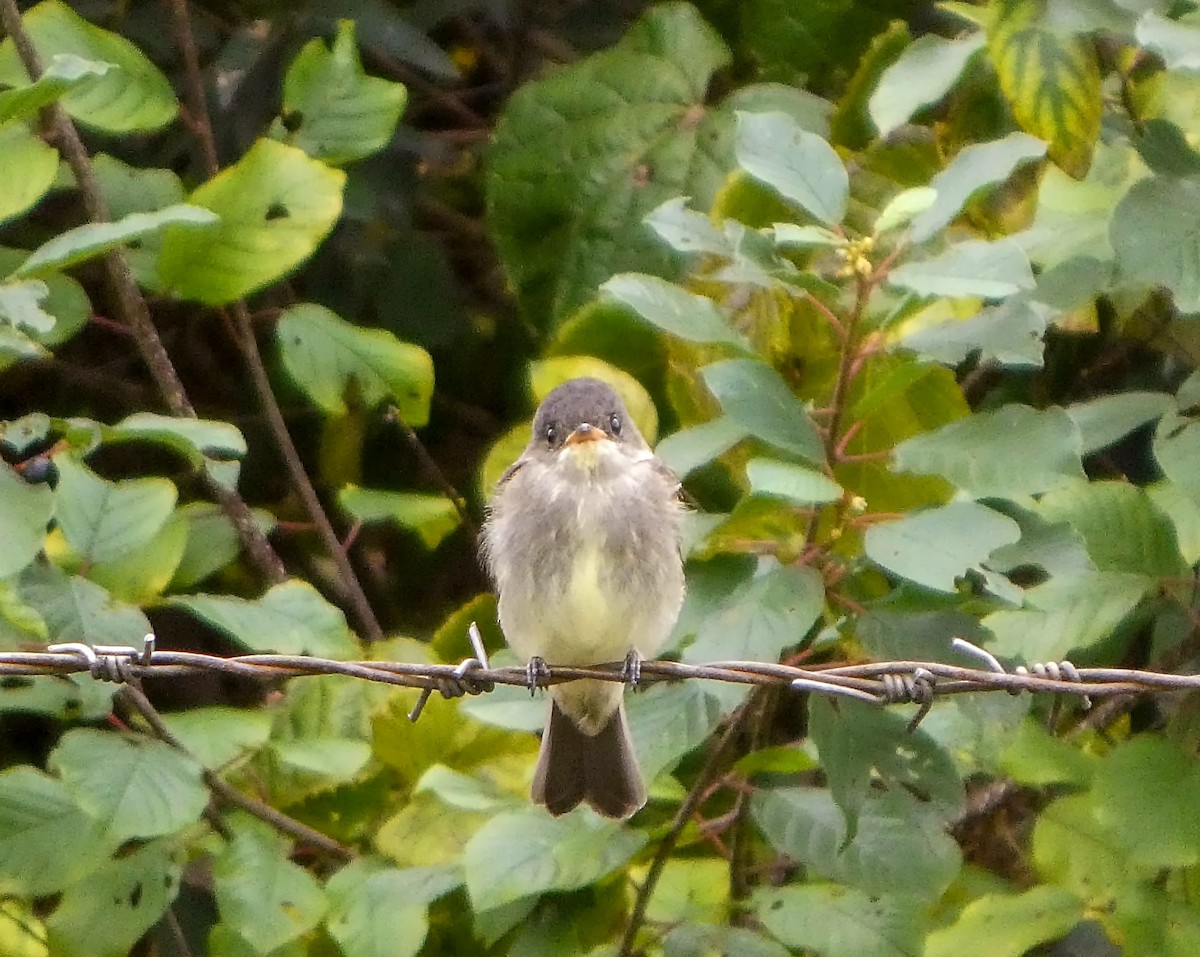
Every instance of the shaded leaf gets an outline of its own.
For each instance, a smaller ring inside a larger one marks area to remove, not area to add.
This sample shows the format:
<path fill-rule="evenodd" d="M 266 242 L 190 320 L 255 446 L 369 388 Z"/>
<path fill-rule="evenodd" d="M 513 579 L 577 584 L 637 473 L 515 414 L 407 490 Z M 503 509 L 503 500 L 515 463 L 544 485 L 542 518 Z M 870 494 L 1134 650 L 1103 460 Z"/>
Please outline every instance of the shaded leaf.
<path fill-rule="evenodd" d="M 899 126 L 907 121 L 921 108 L 936 102 L 946 95 L 961 75 L 971 57 L 984 46 L 983 35 L 976 33 L 957 40 L 948 40 L 933 34 L 920 37 L 904 50 L 894 63 L 885 70 L 869 100 L 868 111 L 881 137 L 885 137 Z"/>
<path fill-rule="evenodd" d="M 674 284 L 653 276 L 631 273 L 626 273 L 614 277 L 603 284 L 599 290 L 631 309 L 644 319 L 663 331 L 692 342 L 709 343 L 727 343 L 745 349 L 744 341 L 713 301 L 706 297 L 693 294 Z"/>
<path fill-rule="evenodd" d="M 186 609 L 252 651 L 345 658 L 357 652 L 357 646 L 340 610 L 328 602 L 309 583 L 293 580 L 273 586 L 262 598 L 252 601 L 229 596 L 215 595 L 180 596 L 169 599 L 169 603 Z"/>
<path fill-rule="evenodd" d="M 419 868 L 399 869 L 368 858 L 359 858 L 337 872 L 326 885 L 331 908 L 326 920 L 329 931 L 345 957 L 414 957 L 423 946 L 428 929 L 427 907 L 431 902 L 451 891 L 461 883 L 461 877 L 448 868 Z"/>
<path fill-rule="evenodd" d="M 351 395 L 370 409 L 384 401 L 395 402 L 405 422 L 415 428 L 427 424 L 434 377 L 432 360 L 427 352 L 418 346 L 403 342 L 386 330 L 361 328 L 345 321 L 330 310 L 315 304 L 305 303 L 288 308 L 275 327 L 283 367 L 309 398 L 329 415 L 344 415 Z"/>
<path fill-rule="evenodd" d="M 739 113 L 737 117 L 736 158 L 741 168 L 820 221 L 830 225 L 838 225 L 844 216 L 849 193 L 848 174 L 837 154 L 824 138 L 807 130 L 788 114 L 781 112 L 766 113 Z"/>
<path fill-rule="evenodd" d="M 985 308 L 972 317 L 962 320 L 951 320 L 908 334 L 900 341 L 900 345 L 949 365 L 957 365 L 978 352 L 979 362 L 995 362 L 1001 365 L 1016 367 L 1040 367 L 1043 363 L 1043 338 L 1052 309 L 1022 296 L 1015 296 L 1004 302 Z"/>
<path fill-rule="evenodd" d="M 1036 945 L 1060 939 L 1084 917 L 1084 903 L 1070 891 L 1054 886 L 1042 885 L 1019 894 L 988 894 L 969 902 L 953 924 L 933 931 L 928 938 L 924 954 L 928 957 L 958 957 L 966 952 L 978 957 L 1021 957 Z"/>
<path fill-rule="evenodd" d="M 954 220 L 974 194 L 985 187 L 1004 182 L 1019 165 L 1043 157 L 1046 151 L 1046 142 L 1023 133 L 1015 132 L 999 140 L 967 146 L 958 153 L 948 167 L 933 178 L 929 186 L 936 191 L 936 201 L 913 219 L 911 237 L 913 242 L 922 242 L 930 238 Z"/>
<path fill-rule="evenodd" d="M 775 371 L 760 361 L 747 359 L 733 359 L 711 364 L 700 369 L 701 378 L 730 420 L 761 440 L 814 463 L 824 462 L 824 451 L 820 437 L 805 408 Z"/>
<path fill-rule="evenodd" d="M 696 681 L 671 685 L 659 685 L 649 689 L 643 694 L 627 696 L 626 709 L 639 764 L 646 782 L 651 784 L 660 773 L 672 770 L 682 757 L 705 742 L 719 723 L 722 712 L 719 702 Z"/>
<path fill-rule="evenodd" d="M 55 496 L 46 485 L 26 483 L 9 465 L 0 463 L 0 539 L 5 543 L 0 552 L 0 578 L 6 578 L 18 572 L 30 563 L 41 550 L 45 541 L 47 525 L 54 511 Z"/>
<path fill-rule="evenodd" d="M 1017 542 L 1020 537 L 1020 529 L 1016 522 L 1000 513 L 974 502 L 954 502 L 945 506 L 911 514 L 897 521 L 872 525 L 867 531 L 864 542 L 865 553 L 873 561 L 897 575 L 932 589 L 953 594 L 957 591 L 956 581 L 985 560 L 995 549 Z"/>
<path fill-rule="evenodd" d="M 1166 287 L 1173 295 L 1180 312 L 1200 312 L 1200 236 L 1194 227 L 1200 212 L 1200 177 L 1154 176 L 1134 184 L 1121 200 L 1113 214 L 1109 233 L 1121 277 L 1126 281 Z"/>
<path fill-rule="evenodd" d="M 1084 477 L 1081 461 L 1082 443 L 1077 427 L 1065 412 L 1056 409 L 1040 411 L 1012 403 L 992 412 L 977 413 L 906 441 L 895 449 L 895 470 L 941 475 L 958 487 L 976 497 L 1012 497 L 1039 493 L 1070 480 Z M 1021 462 L 1021 469 L 1012 469 L 1012 462 Z"/>
<path fill-rule="evenodd" d="M 1113 395 L 1103 396 L 1084 402 L 1074 403 L 1066 407 L 1066 412 L 1076 424 L 1081 434 L 1083 451 L 1086 456 L 1111 446 L 1133 431 L 1158 419 L 1174 405 L 1169 396 L 1162 393 L 1130 391 Z"/>
<path fill-rule="evenodd" d="M 713 225 L 709 217 L 687 207 L 688 197 L 676 197 L 663 203 L 646 216 L 645 223 L 673 248 L 684 253 L 707 253 L 730 257 L 732 249 L 727 237 Z"/>
<path fill-rule="evenodd" d="M 1005 238 L 996 241 L 966 240 L 948 248 L 941 254 L 925 260 L 904 263 L 888 272 L 888 282 L 892 285 L 907 289 L 923 296 L 965 297 L 972 296 L 987 299 L 999 299 L 1034 288 L 1035 282 L 1029 262 L 1022 248 L 1012 239 Z"/>
<path fill-rule="evenodd" d="M 753 898 L 755 913 L 766 929 L 789 947 L 814 951 L 826 957 L 914 957 L 921 953 L 922 920 L 912 901 L 902 897 L 869 895 L 862 891 L 833 884 L 814 883 L 803 886 L 762 889 Z"/>
<path fill-rule="evenodd" d="M 746 472 L 753 494 L 782 498 L 803 506 L 822 504 L 838 501 L 845 491 L 834 481 L 821 472 L 787 463 L 765 458 L 755 458 L 746 465 Z"/>
<path fill-rule="evenodd" d="M 206 768 L 218 769 L 248 752 L 255 751 L 266 743 L 270 732 L 271 716 L 263 710 L 234 708 L 223 706 L 212 706 L 164 714 L 162 718 L 169 729 L 181 742 L 189 753 Z"/>
<path fill-rule="evenodd" d="M 721 456 L 749 434 L 747 430 L 728 417 L 720 417 L 709 422 L 703 423 L 676 432 L 661 441 L 656 449 L 656 454 L 681 478 Z"/>
<path fill-rule="evenodd" d="M 645 843 L 646 837 L 586 811 L 579 811 L 557 818 L 550 817 L 542 808 L 527 808 L 504 812 L 491 818 L 468 842 L 463 859 L 467 889 L 474 911 L 481 912 L 544 892 L 576 890 L 591 884 L 626 863 Z"/>

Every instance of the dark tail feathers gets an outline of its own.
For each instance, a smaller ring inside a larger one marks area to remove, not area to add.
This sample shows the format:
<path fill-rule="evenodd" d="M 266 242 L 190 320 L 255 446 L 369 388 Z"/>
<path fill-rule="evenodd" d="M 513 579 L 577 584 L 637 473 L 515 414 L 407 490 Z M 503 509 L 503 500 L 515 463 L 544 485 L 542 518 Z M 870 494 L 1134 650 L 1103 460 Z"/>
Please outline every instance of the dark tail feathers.
<path fill-rule="evenodd" d="M 584 801 L 599 813 L 610 818 L 626 819 L 646 803 L 646 791 L 634 753 L 623 706 L 619 707 L 601 731 L 594 736 L 585 735 L 552 700 L 550 715 L 543 737 L 532 787 L 532 800 L 543 805 L 555 816 L 566 813 Z"/>

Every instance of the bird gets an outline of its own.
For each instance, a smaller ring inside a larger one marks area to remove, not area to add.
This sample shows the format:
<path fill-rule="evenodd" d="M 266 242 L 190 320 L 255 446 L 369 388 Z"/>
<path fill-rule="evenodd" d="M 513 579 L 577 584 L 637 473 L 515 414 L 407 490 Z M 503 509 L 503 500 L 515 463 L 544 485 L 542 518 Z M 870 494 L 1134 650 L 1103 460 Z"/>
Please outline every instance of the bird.
<path fill-rule="evenodd" d="M 686 592 L 680 537 L 684 512 L 679 479 L 650 449 L 614 388 L 596 378 L 575 378 L 554 388 L 537 407 L 529 445 L 499 480 L 490 501 L 482 533 L 482 557 L 497 591 L 499 624 L 509 646 L 528 661 L 531 690 L 550 665 L 576 667 L 623 660 L 626 680 L 636 684 L 642 659 L 655 656 L 669 640 Z M 551 685 L 549 711 L 531 789 L 531 799 L 557 817 L 584 802 L 606 818 L 626 819 L 646 804 L 647 794 L 625 716 L 623 683 L 586 679 Z"/>

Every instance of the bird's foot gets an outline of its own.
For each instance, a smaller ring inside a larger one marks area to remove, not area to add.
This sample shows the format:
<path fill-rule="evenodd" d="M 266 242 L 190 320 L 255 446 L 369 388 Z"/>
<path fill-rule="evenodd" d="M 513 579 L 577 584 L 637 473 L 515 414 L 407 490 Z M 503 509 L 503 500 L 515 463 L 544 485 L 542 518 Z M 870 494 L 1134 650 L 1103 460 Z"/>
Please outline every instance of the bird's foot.
<path fill-rule="evenodd" d="M 529 660 L 526 671 L 528 688 L 532 697 L 538 688 L 543 687 L 543 683 L 549 678 L 551 673 L 543 658 L 539 656 L 534 656 Z"/>
<path fill-rule="evenodd" d="M 636 649 L 631 649 L 625 657 L 621 671 L 622 680 L 631 688 L 638 689 L 641 678 L 642 656 Z"/>

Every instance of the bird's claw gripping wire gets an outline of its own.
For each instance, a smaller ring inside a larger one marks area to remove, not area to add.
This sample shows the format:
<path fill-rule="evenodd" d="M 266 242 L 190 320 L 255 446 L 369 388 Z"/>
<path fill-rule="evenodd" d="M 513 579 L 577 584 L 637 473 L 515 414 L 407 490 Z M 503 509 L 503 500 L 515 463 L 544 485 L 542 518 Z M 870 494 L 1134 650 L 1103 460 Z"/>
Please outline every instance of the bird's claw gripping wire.
<path fill-rule="evenodd" d="M 926 668 L 917 668 L 910 674 L 905 673 L 885 674 L 881 676 L 884 698 L 886 704 L 907 703 L 917 703 L 920 707 L 907 726 L 907 731 L 911 734 L 928 714 L 933 704 L 936 676 Z"/>
<path fill-rule="evenodd" d="M 47 646 L 47 652 L 55 654 L 74 654 L 85 662 L 91 676 L 96 679 L 122 683 L 127 682 L 131 675 L 130 666 L 134 664 L 147 665 L 151 663 L 157 639 L 153 633 L 144 635 L 142 649 L 124 645 L 92 645 L 82 642 L 67 642 Z"/>
<path fill-rule="evenodd" d="M 543 658 L 539 656 L 532 656 L 529 661 L 526 668 L 526 682 L 531 698 L 539 688 L 544 687 L 544 682 L 550 677 L 551 673 Z"/>
<path fill-rule="evenodd" d="M 484 645 L 476 623 L 472 622 L 468 630 L 468 635 L 476 655 L 463 660 L 450 675 L 443 675 L 432 679 L 436 685 L 436 689 L 447 699 L 488 692 L 494 690 L 494 682 L 475 677 L 471 672 L 489 669 L 488 659 Z M 434 689 L 430 687 L 422 690 L 413 708 L 408 715 L 410 722 L 415 722 L 420 716 Z"/>
<path fill-rule="evenodd" d="M 642 655 L 635 649 L 631 649 L 625 657 L 620 674 L 625 684 L 634 690 L 638 690 L 641 679 L 642 663 Z"/>

